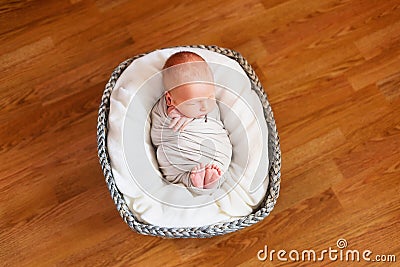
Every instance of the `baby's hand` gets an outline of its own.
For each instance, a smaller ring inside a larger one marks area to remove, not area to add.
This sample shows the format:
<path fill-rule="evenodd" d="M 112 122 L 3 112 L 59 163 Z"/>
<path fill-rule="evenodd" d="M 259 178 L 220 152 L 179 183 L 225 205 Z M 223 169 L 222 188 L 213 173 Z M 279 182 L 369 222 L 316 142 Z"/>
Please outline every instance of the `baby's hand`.
<path fill-rule="evenodd" d="M 194 120 L 194 118 L 189 118 L 185 116 L 181 113 L 175 108 L 167 115 L 171 118 L 172 118 L 169 128 L 173 128 L 173 130 L 174 132 L 178 130 L 181 131 L 185 128 L 187 124 Z"/>

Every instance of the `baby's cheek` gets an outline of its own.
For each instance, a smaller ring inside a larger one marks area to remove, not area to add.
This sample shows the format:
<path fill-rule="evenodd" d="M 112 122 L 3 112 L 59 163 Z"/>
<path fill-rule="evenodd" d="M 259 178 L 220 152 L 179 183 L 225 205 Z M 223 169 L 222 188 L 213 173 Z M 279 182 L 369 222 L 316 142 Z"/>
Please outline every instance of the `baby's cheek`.
<path fill-rule="evenodd" d="M 210 105 L 207 112 L 208 113 L 212 112 L 216 107 L 216 103 L 215 105 Z"/>
<path fill-rule="evenodd" d="M 212 108 L 215 108 L 217 106 L 217 102 L 214 100 L 212 100 L 211 105 Z"/>
<path fill-rule="evenodd" d="M 191 108 L 185 108 L 185 109 L 183 114 L 187 117 L 191 118 L 196 117 L 198 113 L 195 109 Z"/>

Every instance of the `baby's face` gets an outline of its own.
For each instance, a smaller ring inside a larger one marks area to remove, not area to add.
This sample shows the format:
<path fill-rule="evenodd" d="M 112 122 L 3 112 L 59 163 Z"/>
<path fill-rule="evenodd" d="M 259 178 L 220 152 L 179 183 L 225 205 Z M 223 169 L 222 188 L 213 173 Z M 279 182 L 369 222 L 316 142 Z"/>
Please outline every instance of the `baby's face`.
<path fill-rule="evenodd" d="M 187 117 L 192 118 L 198 118 L 203 116 L 212 111 L 216 107 L 215 92 L 215 88 L 213 84 L 197 83 L 189 84 L 182 85 L 170 91 L 171 99 L 172 97 L 172 103 L 181 113 Z"/>

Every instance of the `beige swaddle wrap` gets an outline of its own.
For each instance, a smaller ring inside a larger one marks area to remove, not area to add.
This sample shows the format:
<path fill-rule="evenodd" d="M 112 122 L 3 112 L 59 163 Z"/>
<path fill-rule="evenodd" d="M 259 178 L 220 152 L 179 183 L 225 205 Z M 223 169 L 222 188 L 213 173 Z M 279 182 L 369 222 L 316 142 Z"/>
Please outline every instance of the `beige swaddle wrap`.
<path fill-rule="evenodd" d="M 188 124 L 182 132 L 175 132 L 168 127 L 172 119 L 167 116 L 167 107 L 164 95 L 156 103 L 152 109 L 151 114 L 151 139 L 153 144 L 156 148 L 156 154 L 160 169 L 165 179 L 172 183 L 183 183 L 192 193 L 199 194 L 211 194 L 217 190 L 229 175 L 228 168 L 231 161 L 232 151 L 232 146 L 227 131 L 220 119 L 220 113 L 217 105 L 213 111 L 207 114 L 207 121 L 204 117 L 195 119 Z M 215 187 L 211 189 L 201 189 L 193 186 L 189 178 L 190 171 L 201 163 L 206 164 L 211 163 L 215 164 L 221 169 L 223 173 Z"/>

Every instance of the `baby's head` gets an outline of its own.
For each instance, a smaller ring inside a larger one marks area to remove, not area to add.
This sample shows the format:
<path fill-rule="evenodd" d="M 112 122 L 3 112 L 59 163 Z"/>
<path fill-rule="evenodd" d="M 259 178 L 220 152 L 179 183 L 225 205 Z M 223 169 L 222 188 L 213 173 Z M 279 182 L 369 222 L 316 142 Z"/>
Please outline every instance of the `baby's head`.
<path fill-rule="evenodd" d="M 166 100 L 168 104 L 173 106 L 179 110 L 185 117 L 196 118 L 201 117 L 210 112 L 215 108 L 216 104 L 215 95 L 215 91 L 213 75 L 210 68 L 203 58 L 195 53 L 186 51 L 182 51 L 174 54 L 168 58 L 163 68 L 163 82 L 166 93 Z"/>

